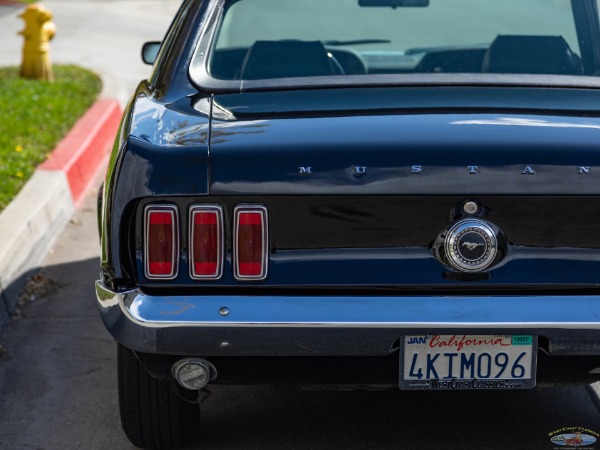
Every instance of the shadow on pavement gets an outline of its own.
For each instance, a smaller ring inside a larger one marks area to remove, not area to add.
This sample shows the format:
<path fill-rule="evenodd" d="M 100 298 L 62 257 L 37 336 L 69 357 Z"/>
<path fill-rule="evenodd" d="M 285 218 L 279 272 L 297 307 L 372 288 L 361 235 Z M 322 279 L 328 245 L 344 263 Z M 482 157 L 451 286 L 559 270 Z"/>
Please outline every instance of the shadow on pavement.
<path fill-rule="evenodd" d="M 5 330 L 3 342 L 6 353 L 0 362 L 0 447 L 13 449 L 26 448 L 53 449 L 82 448 L 90 449 L 113 448 L 131 448 L 120 430 L 116 385 L 116 355 L 114 342 L 103 326 L 97 310 L 94 287 L 94 282 L 99 272 L 99 261 L 95 258 L 46 267 L 26 295 L 24 304 Z"/>

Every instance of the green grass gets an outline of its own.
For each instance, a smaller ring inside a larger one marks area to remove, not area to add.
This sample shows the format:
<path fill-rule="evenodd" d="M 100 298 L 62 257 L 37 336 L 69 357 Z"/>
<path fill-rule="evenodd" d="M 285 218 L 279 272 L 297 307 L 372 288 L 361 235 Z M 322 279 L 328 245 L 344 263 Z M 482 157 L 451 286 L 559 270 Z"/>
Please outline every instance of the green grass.
<path fill-rule="evenodd" d="M 101 88 L 101 83 L 97 75 L 87 70 L 74 66 L 53 66 L 56 81 L 52 83 L 20 79 L 18 75 L 18 67 L 0 68 L 0 211 L 6 207 L 33 173 L 36 167 L 47 158 L 58 142 L 71 128 L 77 120 L 94 102 Z"/>

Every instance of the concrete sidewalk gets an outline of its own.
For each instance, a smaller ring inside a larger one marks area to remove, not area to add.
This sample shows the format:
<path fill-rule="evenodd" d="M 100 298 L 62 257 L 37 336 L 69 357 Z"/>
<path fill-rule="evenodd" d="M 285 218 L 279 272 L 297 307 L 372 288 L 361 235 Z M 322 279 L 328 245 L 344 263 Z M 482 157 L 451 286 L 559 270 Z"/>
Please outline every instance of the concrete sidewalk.
<path fill-rule="evenodd" d="M 0 216 L 0 235 L 4 237 L 0 243 L 0 326 L 5 322 L 16 306 L 20 290 L 27 278 L 36 271 L 57 236 L 68 222 L 79 202 L 103 165 L 116 133 L 120 112 L 118 104 L 123 108 L 138 82 L 149 75 L 151 68 L 140 61 L 140 49 L 144 41 L 162 38 L 180 2 L 167 0 L 141 1 L 126 0 L 106 2 L 76 1 L 48 1 L 43 3 L 53 12 L 57 30 L 56 38 L 51 42 L 51 58 L 55 64 L 75 64 L 89 68 L 101 76 L 103 83 L 101 98 L 78 123 L 68 136 L 60 142 L 49 161 L 41 165 L 19 194 Z M 0 66 L 19 65 L 22 39 L 17 32 L 23 28 L 23 21 L 17 17 L 24 7 L 7 6 L 0 2 Z"/>

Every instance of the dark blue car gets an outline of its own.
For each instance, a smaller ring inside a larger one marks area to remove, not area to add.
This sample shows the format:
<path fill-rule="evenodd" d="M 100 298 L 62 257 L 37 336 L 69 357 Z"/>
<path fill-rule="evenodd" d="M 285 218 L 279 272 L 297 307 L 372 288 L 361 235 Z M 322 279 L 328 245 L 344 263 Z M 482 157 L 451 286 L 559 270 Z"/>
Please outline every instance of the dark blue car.
<path fill-rule="evenodd" d="M 124 115 L 105 182 L 99 214 L 102 243 L 102 275 L 96 286 L 102 319 L 118 343 L 120 409 L 124 431 L 135 445 L 151 449 L 182 446 L 198 427 L 198 399 L 210 384 L 278 383 L 347 388 L 383 387 L 417 390 L 531 389 L 542 384 L 590 383 L 600 379 L 600 25 L 597 0 L 185 0 L 163 42 L 146 43 L 142 56 L 155 67 L 150 79 L 140 84 Z"/>

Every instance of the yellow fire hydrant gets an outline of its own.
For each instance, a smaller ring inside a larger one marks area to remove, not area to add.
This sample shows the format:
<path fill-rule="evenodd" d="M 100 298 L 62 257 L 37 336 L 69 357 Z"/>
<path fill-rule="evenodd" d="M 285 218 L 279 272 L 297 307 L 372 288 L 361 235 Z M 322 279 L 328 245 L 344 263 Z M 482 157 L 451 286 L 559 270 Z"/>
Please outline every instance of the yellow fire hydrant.
<path fill-rule="evenodd" d="M 25 21 L 25 29 L 17 34 L 24 35 L 24 41 L 21 66 L 20 71 L 20 76 L 26 78 L 53 81 L 54 79 L 51 61 L 49 55 L 49 42 L 54 36 L 56 31 L 56 27 L 52 20 L 52 12 L 43 6 L 38 4 L 34 4 L 27 7 L 23 13 L 18 16 Z"/>

